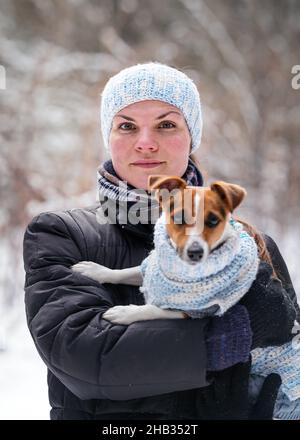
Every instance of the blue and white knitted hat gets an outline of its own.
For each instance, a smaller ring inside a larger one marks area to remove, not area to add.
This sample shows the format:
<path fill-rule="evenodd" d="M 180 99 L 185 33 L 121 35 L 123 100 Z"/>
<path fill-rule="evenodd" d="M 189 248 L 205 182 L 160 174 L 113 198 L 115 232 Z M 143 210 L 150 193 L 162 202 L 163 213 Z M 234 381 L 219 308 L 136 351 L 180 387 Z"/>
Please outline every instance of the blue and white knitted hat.
<path fill-rule="evenodd" d="M 156 62 L 152 62 L 144 64 L 138 64 L 122 70 L 117 74 L 109 79 L 102 92 L 101 109 L 101 127 L 104 145 L 108 150 L 109 146 L 109 139 L 113 118 L 119 111 L 129 105 L 140 101 L 149 100 L 157 100 L 166 102 L 179 108 L 184 116 L 191 136 L 192 144 L 191 152 L 193 152 L 200 146 L 202 130 L 202 116 L 200 98 L 199 93 L 195 84 L 186 74 L 172 67 Z"/>

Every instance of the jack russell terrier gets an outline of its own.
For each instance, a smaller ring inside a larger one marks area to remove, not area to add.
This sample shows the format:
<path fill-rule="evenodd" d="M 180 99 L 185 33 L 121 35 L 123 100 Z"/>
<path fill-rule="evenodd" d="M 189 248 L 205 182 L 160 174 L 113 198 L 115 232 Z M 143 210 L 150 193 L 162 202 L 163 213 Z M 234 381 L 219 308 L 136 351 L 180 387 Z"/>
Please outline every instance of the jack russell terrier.
<path fill-rule="evenodd" d="M 176 176 L 168 176 L 154 175 L 149 177 L 148 184 L 149 190 L 155 192 L 166 221 L 166 230 L 170 244 L 183 262 L 189 265 L 197 267 L 205 262 L 210 254 L 224 243 L 233 233 L 233 227 L 230 222 L 231 214 L 236 207 L 240 205 L 246 194 L 245 189 L 238 185 L 217 181 L 207 188 L 199 187 L 189 187 L 184 180 Z M 136 321 L 156 319 L 181 319 L 189 316 L 177 307 L 170 309 L 159 307 L 153 304 L 148 303 L 144 305 L 115 306 L 103 314 L 103 318 L 114 323 L 127 325 Z M 90 261 L 83 261 L 73 265 L 72 269 L 101 283 L 124 284 L 143 286 L 143 275 L 140 266 L 119 270 L 114 270 Z"/>

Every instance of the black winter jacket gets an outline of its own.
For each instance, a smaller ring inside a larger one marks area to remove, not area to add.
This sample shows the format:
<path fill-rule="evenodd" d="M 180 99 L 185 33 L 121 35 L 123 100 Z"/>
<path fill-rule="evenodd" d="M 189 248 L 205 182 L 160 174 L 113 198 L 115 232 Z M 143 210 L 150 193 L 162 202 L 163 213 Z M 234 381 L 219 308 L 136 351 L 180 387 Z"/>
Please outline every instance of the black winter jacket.
<path fill-rule="evenodd" d="M 124 285 L 116 286 L 110 284 L 102 285 L 85 276 L 71 270 L 70 266 L 82 260 L 87 260 L 118 269 L 139 265 L 152 248 L 152 237 L 147 228 L 115 225 L 102 225 L 97 222 L 96 216 L 98 205 L 89 208 L 66 211 L 43 213 L 33 219 L 27 228 L 24 239 L 24 261 L 26 274 L 25 289 L 25 301 L 28 326 L 38 351 L 48 368 L 48 384 L 52 419 L 165 418 L 189 418 L 185 411 L 194 389 L 208 385 L 206 378 L 206 352 L 204 336 L 205 319 L 185 320 L 158 320 L 139 322 L 126 326 L 113 324 L 101 319 L 102 313 L 114 305 L 143 304 L 144 300 L 137 287 Z M 288 278 L 288 272 L 274 242 L 270 241 L 268 246 L 275 264 Z M 296 306 L 296 296 L 291 286 L 290 295 Z"/>

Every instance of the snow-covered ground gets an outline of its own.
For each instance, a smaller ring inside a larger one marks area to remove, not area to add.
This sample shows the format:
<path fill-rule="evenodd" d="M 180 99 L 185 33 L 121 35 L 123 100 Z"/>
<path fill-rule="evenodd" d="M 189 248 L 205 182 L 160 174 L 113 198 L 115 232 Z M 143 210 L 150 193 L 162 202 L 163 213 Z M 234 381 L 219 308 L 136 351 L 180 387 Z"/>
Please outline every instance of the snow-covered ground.
<path fill-rule="evenodd" d="M 34 420 L 49 419 L 49 412 L 50 408 L 48 403 L 46 367 L 40 358 L 36 350 L 25 322 L 25 313 L 18 314 L 18 325 L 6 335 L 2 335 L 2 347 L 4 350 L 0 351 L 0 420 Z"/>

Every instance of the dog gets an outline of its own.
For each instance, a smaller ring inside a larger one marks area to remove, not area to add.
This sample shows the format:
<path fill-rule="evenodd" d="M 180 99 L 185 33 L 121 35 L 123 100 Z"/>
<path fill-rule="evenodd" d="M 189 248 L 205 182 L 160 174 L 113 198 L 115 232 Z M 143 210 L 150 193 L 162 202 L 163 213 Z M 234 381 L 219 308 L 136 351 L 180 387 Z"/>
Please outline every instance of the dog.
<path fill-rule="evenodd" d="M 208 187 L 197 187 L 187 186 L 184 180 L 176 176 L 153 175 L 148 177 L 148 190 L 154 192 L 163 213 L 167 217 L 166 227 L 169 240 L 179 257 L 191 266 L 204 263 L 210 254 L 220 247 L 233 234 L 233 227 L 230 221 L 232 212 L 240 205 L 246 195 L 246 190 L 238 185 L 217 180 Z M 189 317 L 184 311 L 172 309 L 163 309 L 155 305 L 146 303 L 145 305 L 138 305 L 116 306 L 109 309 L 103 314 L 103 318 L 115 324 L 128 325 L 136 321 L 158 319 L 185 319 Z M 111 269 L 90 261 L 82 261 L 72 266 L 72 269 L 101 283 L 126 284 L 137 286 L 143 286 L 143 277 L 140 266 L 118 270 Z"/>

